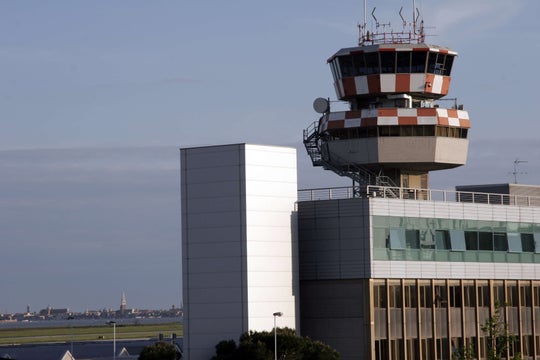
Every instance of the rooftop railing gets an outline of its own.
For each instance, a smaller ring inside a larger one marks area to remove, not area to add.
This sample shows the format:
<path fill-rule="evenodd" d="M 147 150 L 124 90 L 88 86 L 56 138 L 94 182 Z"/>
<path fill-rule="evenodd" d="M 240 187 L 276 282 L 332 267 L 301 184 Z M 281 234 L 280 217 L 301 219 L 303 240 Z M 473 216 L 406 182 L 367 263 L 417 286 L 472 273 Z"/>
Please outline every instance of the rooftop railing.
<path fill-rule="evenodd" d="M 523 206 L 532 207 L 540 207 L 540 197 L 504 194 L 447 190 L 406 188 L 381 186 L 370 185 L 363 188 L 360 192 L 356 189 L 352 187 L 342 187 L 326 188 L 304 189 L 298 191 L 298 201 L 330 200 L 333 199 L 347 199 L 355 197 L 374 198 L 384 198 L 449 202 L 456 202 Z"/>

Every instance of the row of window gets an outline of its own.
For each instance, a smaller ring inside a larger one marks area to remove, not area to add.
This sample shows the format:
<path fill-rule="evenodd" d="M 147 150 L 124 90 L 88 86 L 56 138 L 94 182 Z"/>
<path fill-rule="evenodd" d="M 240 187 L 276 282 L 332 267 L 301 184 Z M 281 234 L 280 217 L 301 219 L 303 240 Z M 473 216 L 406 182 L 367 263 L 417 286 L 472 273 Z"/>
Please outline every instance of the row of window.
<path fill-rule="evenodd" d="M 386 285 L 382 284 L 373 285 L 373 291 L 374 307 L 383 309 L 390 308 L 429 308 L 433 307 L 440 308 L 452 307 L 450 308 L 473 307 L 490 307 L 491 301 L 491 295 L 489 285 L 480 285 L 476 287 L 474 284 L 461 285 L 457 284 L 451 284 L 447 286 L 444 284 L 433 285 L 429 284 L 422 284 L 417 287 L 416 284 L 394 285 L 388 285 L 388 295 Z M 540 287 L 536 286 L 524 285 L 517 286 L 515 283 L 506 285 L 506 296 L 504 284 L 493 286 L 493 302 L 507 306 L 514 307 L 520 306 L 525 307 L 540 307 Z"/>
<path fill-rule="evenodd" d="M 430 360 L 436 359 L 441 360 L 449 360 L 459 358 L 457 351 L 464 348 L 463 339 L 456 337 L 450 338 L 452 348 L 449 347 L 448 338 L 438 338 L 434 341 L 432 338 L 422 339 L 405 339 L 406 351 L 404 351 L 404 339 L 394 339 L 390 340 L 384 339 L 375 340 L 375 344 L 374 355 L 376 360 L 409 360 L 413 359 Z M 517 339 L 508 343 L 508 350 L 509 358 L 513 358 L 520 353 L 520 358 L 531 359 L 534 352 L 533 342 L 536 341 L 537 350 L 540 348 L 540 337 L 533 338 L 531 335 L 523 335 L 521 342 Z M 488 359 L 492 355 L 489 351 L 489 336 L 478 337 L 479 346 L 476 337 L 469 337 L 465 339 L 466 346 L 472 350 L 472 354 L 478 354 L 473 358 L 484 359 Z M 435 357 L 434 347 L 435 347 L 437 356 Z M 420 346 L 423 351 L 420 353 Z"/>
<path fill-rule="evenodd" d="M 453 359 L 456 351 L 468 344 L 479 360 L 488 358 L 487 333 L 482 329 L 492 308 L 498 304 L 507 308 L 501 311 L 507 329 L 516 336 L 514 342 L 509 344 L 510 355 L 520 352 L 528 358 L 534 354 L 534 339 L 536 339 L 536 356 L 540 355 L 540 339 L 537 335 L 538 331 L 538 320 L 534 320 L 533 314 L 540 308 L 540 282 L 497 281 L 463 282 L 449 280 L 421 281 L 409 281 L 399 282 L 395 281 L 375 280 L 371 288 L 374 305 L 374 317 L 376 332 L 374 355 L 376 359 L 384 360 L 397 359 Z M 407 334 L 392 328 L 396 325 L 401 327 L 402 316 L 406 316 L 405 327 Z M 386 328 L 386 331 L 377 332 L 377 328 Z M 431 307 L 439 308 L 435 312 L 429 311 Z M 423 339 L 416 339 L 420 331 Z M 457 330 L 463 326 L 464 332 Z"/>
<path fill-rule="evenodd" d="M 517 233 L 478 231 L 450 230 L 431 230 L 428 234 L 424 232 L 422 238 L 419 230 L 410 230 L 402 228 L 391 228 L 388 232 L 386 243 L 387 248 L 393 250 L 416 249 L 435 249 L 440 250 L 463 251 L 469 250 L 476 251 L 499 251 L 519 253 L 525 252 L 530 253 L 540 253 L 540 233 Z"/>
<path fill-rule="evenodd" d="M 450 76 L 454 55 L 423 51 L 385 51 L 383 52 L 361 53 L 342 56 L 337 57 L 330 63 L 333 76 L 335 81 L 342 78 L 375 74 L 410 73 L 428 73 Z"/>
<path fill-rule="evenodd" d="M 395 137 L 418 136 L 432 136 L 458 138 L 467 138 L 468 133 L 468 129 L 464 128 L 430 125 L 404 125 L 400 126 L 391 126 L 365 127 L 338 129 L 332 130 L 332 137 L 339 139 L 350 139 L 370 137 Z"/>

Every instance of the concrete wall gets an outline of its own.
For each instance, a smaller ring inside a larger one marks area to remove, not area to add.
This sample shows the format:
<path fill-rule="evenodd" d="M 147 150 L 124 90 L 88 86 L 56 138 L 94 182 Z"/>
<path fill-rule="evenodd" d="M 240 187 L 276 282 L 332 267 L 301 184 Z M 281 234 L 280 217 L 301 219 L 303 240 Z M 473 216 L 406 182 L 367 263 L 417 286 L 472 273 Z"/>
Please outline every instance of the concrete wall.
<path fill-rule="evenodd" d="M 296 151 L 290 148 L 239 144 L 231 145 L 181 149 L 182 250 L 184 314 L 184 343 L 186 360 L 208 360 L 215 352 L 214 346 L 221 340 L 238 339 L 241 333 L 251 330 L 270 330 L 273 326 L 273 312 L 280 311 L 285 315 L 278 320 L 278 326 L 296 327 L 297 266 L 294 260 L 296 246 L 294 205 L 297 195 L 296 168 Z"/>

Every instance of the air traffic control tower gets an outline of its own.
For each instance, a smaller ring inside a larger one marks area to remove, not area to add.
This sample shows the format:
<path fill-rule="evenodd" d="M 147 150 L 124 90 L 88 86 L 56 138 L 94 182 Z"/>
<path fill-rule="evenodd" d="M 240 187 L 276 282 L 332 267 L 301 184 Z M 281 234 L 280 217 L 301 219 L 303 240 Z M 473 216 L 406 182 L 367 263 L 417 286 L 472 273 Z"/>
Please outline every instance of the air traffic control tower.
<path fill-rule="evenodd" d="M 450 108 L 440 106 L 450 102 L 438 100 L 449 94 L 452 66 L 457 53 L 445 47 L 426 44 L 423 24 L 415 12 L 412 23 L 403 22 L 403 32 L 368 32 L 365 23 L 360 26 L 359 46 L 341 49 L 328 59 L 333 76 L 336 95 L 339 100 L 349 103 L 349 111 L 333 111 L 329 100 L 322 98 L 315 99 L 314 109 L 321 114 L 320 119 L 304 131 L 304 143 L 314 166 L 320 166 L 344 176 L 351 177 L 358 196 L 363 194 L 367 185 L 375 185 L 427 189 L 429 171 L 453 168 L 465 164 L 468 146 L 467 134 L 470 126 L 468 114 L 454 98 Z"/>

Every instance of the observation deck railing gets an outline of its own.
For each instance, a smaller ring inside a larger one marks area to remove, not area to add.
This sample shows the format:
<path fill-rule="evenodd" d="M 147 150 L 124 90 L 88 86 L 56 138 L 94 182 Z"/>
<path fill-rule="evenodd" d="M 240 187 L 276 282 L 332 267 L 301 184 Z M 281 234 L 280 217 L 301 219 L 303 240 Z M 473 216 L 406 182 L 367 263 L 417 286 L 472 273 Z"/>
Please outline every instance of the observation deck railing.
<path fill-rule="evenodd" d="M 540 207 L 540 197 L 492 193 L 474 192 L 450 190 L 424 189 L 392 187 L 370 185 L 366 187 L 365 195 L 361 197 L 374 198 L 382 198 L 435 201 L 486 204 L 509 205 L 531 207 Z M 355 192 L 353 187 L 334 187 L 332 188 L 326 188 L 304 189 L 298 190 L 298 201 L 328 200 L 337 199 L 347 199 L 355 197 Z"/>

